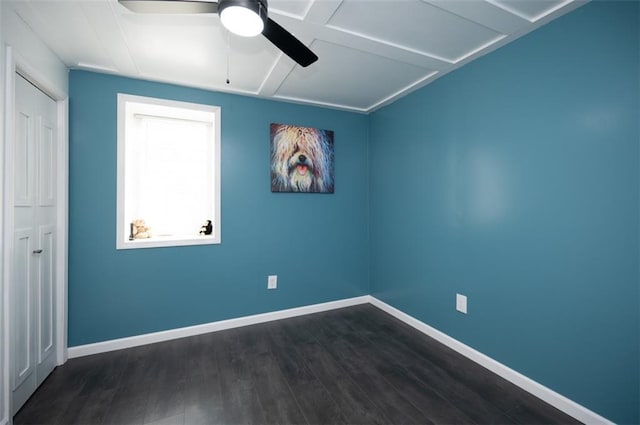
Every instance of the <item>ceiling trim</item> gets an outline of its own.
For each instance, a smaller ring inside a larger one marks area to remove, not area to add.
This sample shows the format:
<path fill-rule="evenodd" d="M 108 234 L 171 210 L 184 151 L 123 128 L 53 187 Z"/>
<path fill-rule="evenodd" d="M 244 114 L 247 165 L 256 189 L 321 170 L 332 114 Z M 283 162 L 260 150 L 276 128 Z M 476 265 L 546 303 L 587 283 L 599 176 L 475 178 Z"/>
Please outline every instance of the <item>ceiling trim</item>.
<path fill-rule="evenodd" d="M 373 104 L 366 109 L 367 112 L 371 112 L 382 107 L 392 103 L 396 100 L 408 93 L 426 85 L 430 80 L 434 80 L 439 73 L 439 71 L 433 71 L 424 77 L 405 87 L 401 89 L 387 97 L 374 104 Z"/>
<path fill-rule="evenodd" d="M 399 49 L 426 57 L 427 57 L 449 64 L 455 63 L 455 60 L 450 59 L 446 58 L 407 46 L 380 39 L 375 37 L 349 30 L 339 27 L 327 24 L 325 28 L 347 34 L 360 38 L 364 39 Z"/>
<path fill-rule="evenodd" d="M 486 43 L 480 46 L 473 50 L 472 50 L 456 59 L 453 63 L 456 64 L 461 62 L 469 58 L 470 58 L 486 49 L 490 48 L 493 45 L 498 43 L 509 36 L 505 34 L 500 34 L 500 35 Z"/>
<path fill-rule="evenodd" d="M 318 101 L 311 101 L 301 98 L 279 95 L 274 95 L 271 99 L 275 99 L 288 102 L 313 106 L 319 106 L 351 112 L 355 112 L 363 114 L 367 114 L 371 111 L 366 108 L 361 108 L 326 102 Z"/>
<path fill-rule="evenodd" d="M 489 3 L 514 15 L 526 20 L 531 23 L 534 23 L 543 18 L 566 6 L 575 0 L 567 0 L 552 7 L 539 14 L 534 16 L 530 16 L 520 11 L 505 4 L 498 3 L 496 0 L 484 0 Z"/>

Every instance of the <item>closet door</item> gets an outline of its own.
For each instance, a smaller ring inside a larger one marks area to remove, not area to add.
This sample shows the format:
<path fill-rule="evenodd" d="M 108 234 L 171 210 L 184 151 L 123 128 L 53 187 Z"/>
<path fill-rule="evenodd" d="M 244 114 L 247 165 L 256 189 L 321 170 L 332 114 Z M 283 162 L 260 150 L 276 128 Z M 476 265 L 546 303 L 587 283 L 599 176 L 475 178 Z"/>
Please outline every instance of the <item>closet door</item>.
<path fill-rule="evenodd" d="M 12 264 L 10 286 L 11 316 L 11 349 L 12 411 L 14 415 L 29 397 L 55 367 L 55 316 L 56 212 L 56 133 L 57 111 L 55 102 L 19 75 L 16 75 L 15 98 L 15 110 L 13 231 Z"/>

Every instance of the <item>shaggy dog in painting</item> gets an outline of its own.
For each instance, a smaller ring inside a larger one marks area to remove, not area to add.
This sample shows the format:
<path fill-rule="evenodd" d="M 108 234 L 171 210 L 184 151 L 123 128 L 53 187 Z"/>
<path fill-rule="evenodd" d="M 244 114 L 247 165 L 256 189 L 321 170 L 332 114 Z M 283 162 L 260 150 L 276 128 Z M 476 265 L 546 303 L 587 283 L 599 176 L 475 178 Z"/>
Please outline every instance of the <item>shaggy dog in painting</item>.
<path fill-rule="evenodd" d="M 334 177 L 333 131 L 279 124 L 271 124 L 271 187 L 273 192 L 317 192 L 334 193 Z"/>

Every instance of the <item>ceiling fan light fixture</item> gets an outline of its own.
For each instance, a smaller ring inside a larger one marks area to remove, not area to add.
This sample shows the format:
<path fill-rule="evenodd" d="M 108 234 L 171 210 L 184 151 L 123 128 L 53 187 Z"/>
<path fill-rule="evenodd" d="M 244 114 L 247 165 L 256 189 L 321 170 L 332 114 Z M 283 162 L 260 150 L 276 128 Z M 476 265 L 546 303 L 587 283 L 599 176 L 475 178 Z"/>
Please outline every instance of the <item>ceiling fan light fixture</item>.
<path fill-rule="evenodd" d="M 267 13 L 266 2 L 259 0 L 220 0 L 218 8 L 219 14 L 222 24 L 231 32 L 237 35 L 248 37 L 252 37 L 262 33 L 267 19 Z"/>

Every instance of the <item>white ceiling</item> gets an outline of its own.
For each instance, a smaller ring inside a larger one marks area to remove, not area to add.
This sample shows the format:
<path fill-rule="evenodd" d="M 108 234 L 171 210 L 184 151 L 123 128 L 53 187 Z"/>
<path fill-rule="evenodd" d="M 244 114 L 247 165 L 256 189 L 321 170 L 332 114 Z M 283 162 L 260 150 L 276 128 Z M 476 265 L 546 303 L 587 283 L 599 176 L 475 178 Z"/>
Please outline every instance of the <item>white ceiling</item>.
<path fill-rule="evenodd" d="M 136 15 L 113 0 L 1 0 L 8 4 L 69 68 L 91 70 L 234 93 L 319 105 L 366 113 L 374 110 L 493 50 L 583 4 L 583 0 L 269 0 L 269 16 L 296 36 L 319 56 L 319 61 L 304 69 L 276 49 L 265 37 L 245 38 L 229 34 L 221 25 L 217 15 Z M 230 84 L 226 84 L 228 64 Z"/>

